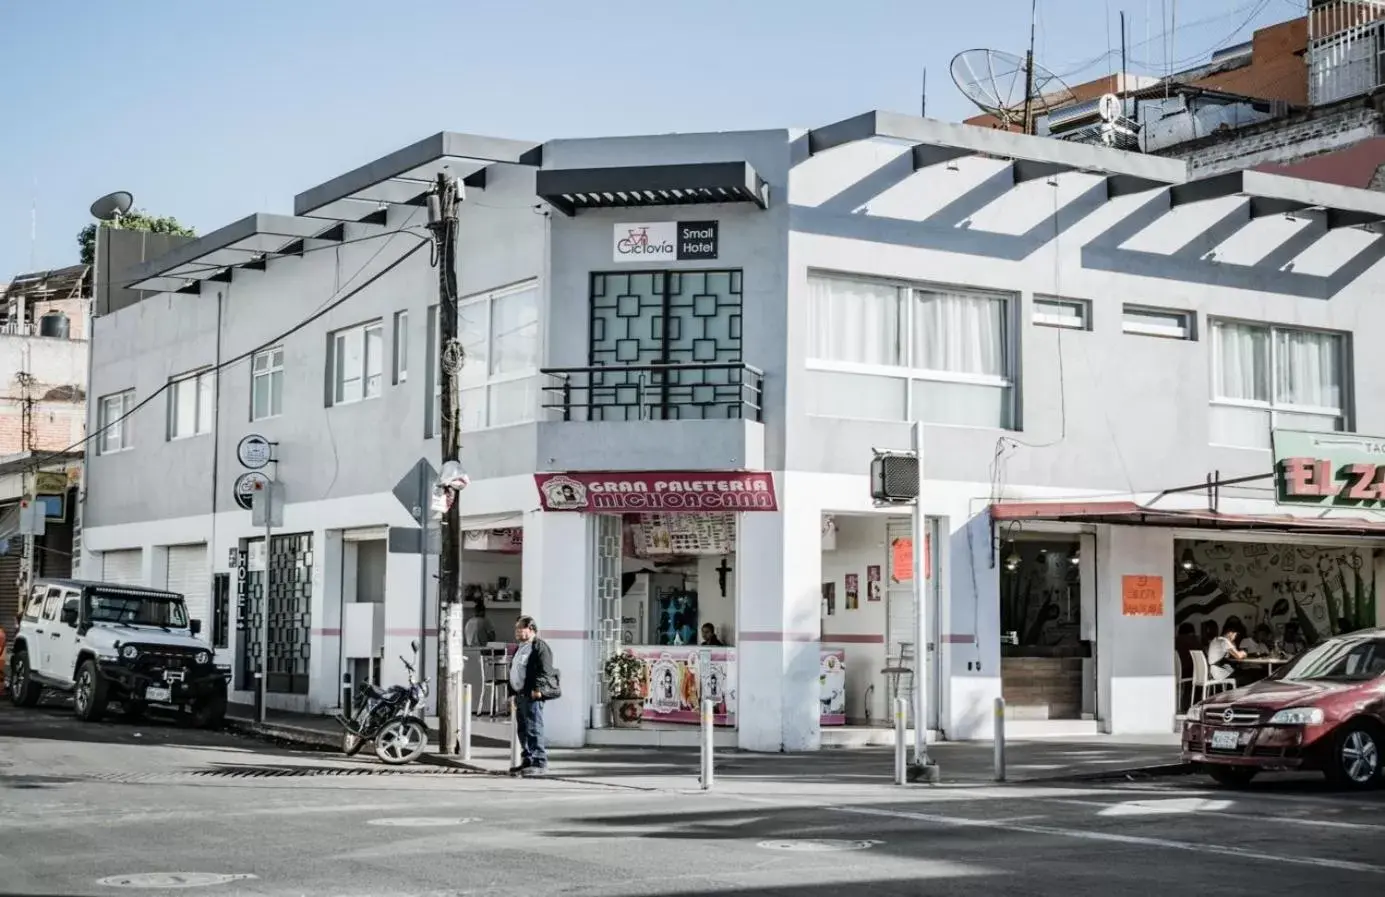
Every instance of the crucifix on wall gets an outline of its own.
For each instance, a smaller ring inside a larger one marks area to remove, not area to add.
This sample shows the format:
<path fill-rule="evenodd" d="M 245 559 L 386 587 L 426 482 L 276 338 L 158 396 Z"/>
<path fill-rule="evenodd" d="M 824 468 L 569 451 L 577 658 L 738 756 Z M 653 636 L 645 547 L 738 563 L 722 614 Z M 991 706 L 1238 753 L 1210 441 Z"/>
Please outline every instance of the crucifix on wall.
<path fill-rule="evenodd" d="M 727 581 L 728 575 L 732 568 L 729 565 L 727 556 L 721 557 L 721 563 L 716 569 L 718 576 L 718 583 L 722 598 L 727 597 Z"/>

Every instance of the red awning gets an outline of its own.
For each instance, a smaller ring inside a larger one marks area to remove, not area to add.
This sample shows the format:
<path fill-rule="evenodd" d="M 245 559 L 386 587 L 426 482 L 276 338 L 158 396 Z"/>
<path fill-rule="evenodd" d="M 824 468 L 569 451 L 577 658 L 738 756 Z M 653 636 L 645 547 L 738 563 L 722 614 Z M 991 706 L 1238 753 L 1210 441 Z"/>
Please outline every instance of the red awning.
<path fill-rule="evenodd" d="M 1179 510 L 1148 508 L 1126 501 L 1102 502 L 1010 502 L 991 504 L 992 520 L 1001 521 L 1034 520 L 1235 531 L 1254 531 L 1344 536 L 1368 536 L 1385 537 L 1385 522 L 1352 517 L 1298 517 L 1287 515 L 1235 515 L 1202 510 Z"/>

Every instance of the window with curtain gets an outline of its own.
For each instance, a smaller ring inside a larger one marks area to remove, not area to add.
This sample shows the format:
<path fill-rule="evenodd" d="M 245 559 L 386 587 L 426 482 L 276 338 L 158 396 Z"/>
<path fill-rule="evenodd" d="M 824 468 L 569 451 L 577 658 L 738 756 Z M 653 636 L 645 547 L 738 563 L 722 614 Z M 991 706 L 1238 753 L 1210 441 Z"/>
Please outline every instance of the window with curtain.
<path fill-rule="evenodd" d="M 464 351 L 465 362 L 459 374 L 461 426 L 464 431 L 528 422 L 536 418 L 539 401 L 539 368 L 541 349 L 539 319 L 539 291 L 537 283 L 530 283 L 463 299 L 458 308 L 458 335 Z M 440 420 L 440 378 L 436 378 L 433 387 L 434 421 Z"/>
<path fill-rule="evenodd" d="M 904 283 L 829 275 L 809 275 L 808 354 L 811 412 L 823 416 L 891 420 L 921 420 L 932 423 L 1005 428 L 1012 426 L 1012 330 L 1009 319 L 1012 306 L 1008 297 L 972 291 L 919 287 Z"/>
<path fill-rule="evenodd" d="M 1343 334 L 1231 321 L 1212 321 L 1212 356 L 1211 441 L 1215 444 L 1249 448 L 1270 449 L 1270 431 L 1275 428 L 1334 431 L 1347 428 L 1346 343 Z"/>

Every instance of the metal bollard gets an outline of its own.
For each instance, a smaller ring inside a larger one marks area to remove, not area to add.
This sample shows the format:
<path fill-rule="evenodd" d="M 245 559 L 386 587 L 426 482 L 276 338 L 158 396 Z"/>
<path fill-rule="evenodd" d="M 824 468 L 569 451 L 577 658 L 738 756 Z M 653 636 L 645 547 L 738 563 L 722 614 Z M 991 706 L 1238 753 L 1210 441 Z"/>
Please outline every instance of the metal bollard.
<path fill-rule="evenodd" d="M 701 714 L 701 790 L 711 790 L 713 784 L 714 772 L 714 704 L 712 700 L 706 699 L 702 701 Z"/>
<path fill-rule="evenodd" d="M 517 716 L 516 702 L 511 698 L 510 705 L 511 741 L 511 751 L 510 764 L 512 769 L 519 767 L 522 759 L 522 753 L 519 738 Z"/>
<path fill-rule="evenodd" d="M 895 698 L 894 705 L 895 749 L 894 766 L 895 785 L 904 785 L 907 781 L 907 716 L 908 702 L 902 698 Z"/>
<path fill-rule="evenodd" d="M 1003 697 L 996 697 L 995 702 L 994 735 L 994 776 L 996 782 L 1004 782 L 1006 778 L 1005 747 L 1005 715 L 1006 703 Z"/>
<path fill-rule="evenodd" d="M 461 737 L 460 752 L 462 760 L 467 761 L 471 759 L 473 717 L 472 710 L 472 684 L 464 683 L 461 690 L 462 696 L 462 707 L 460 716 L 461 724 Z"/>

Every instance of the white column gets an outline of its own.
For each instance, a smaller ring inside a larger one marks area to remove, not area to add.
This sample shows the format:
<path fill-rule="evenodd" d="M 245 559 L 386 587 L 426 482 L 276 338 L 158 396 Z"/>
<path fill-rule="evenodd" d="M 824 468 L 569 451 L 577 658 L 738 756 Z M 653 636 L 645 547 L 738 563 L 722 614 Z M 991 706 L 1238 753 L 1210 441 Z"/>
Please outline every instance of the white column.
<path fill-rule="evenodd" d="M 522 613 L 534 618 L 541 638 L 548 642 L 561 675 L 563 697 L 545 705 L 545 733 L 548 744 L 555 747 L 582 747 L 589 719 L 592 669 L 591 616 L 594 575 L 590 517 L 574 513 L 531 511 L 524 514 L 522 568 Z M 497 633 L 503 640 L 513 640 L 513 634 Z"/>
<path fill-rule="evenodd" d="M 428 705 L 430 714 L 435 713 L 435 700 L 438 690 L 437 671 L 437 578 L 438 556 L 412 553 L 388 553 L 386 561 L 384 625 L 384 654 L 381 665 L 381 680 L 383 685 L 403 684 L 408 676 L 399 658 L 403 657 L 414 663 L 410 643 L 415 641 L 420 645 L 419 674 L 432 680 Z"/>
<path fill-rule="evenodd" d="M 314 599 L 311 636 L 310 685 L 313 706 L 321 710 L 329 710 L 339 705 L 342 686 L 341 644 L 343 588 L 343 542 L 340 529 L 314 533 L 314 565 L 313 569 Z"/>
<path fill-rule="evenodd" d="M 1107 732 L 1114 734 L 1153 734 L 1174 732 L 1175 701 L 1174 614 L 1174 540 L 1171 531 L 1154 528 L 1105 526 L 1097 534 L 1098 578 L 1098 651 L 1099 711 Z M 1163 604 L 1160 616 L 1126 616 L 1123 606 L 1123 577 L 1138 576 L 1159 577 Z"/>
<path fill-rule="evenodd" d="M 817 750 L 821 744 L 820 713 L 821 557 L 820 500 L 806 487 L 795 490 L 793 474 L 775 474 L 779 512 L 742 512 L 738 524 L 737 567 L 737 719 L 741 749 L 766 752 Z"/>

